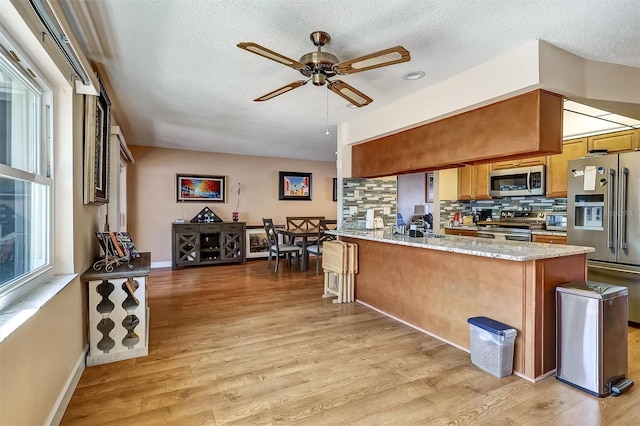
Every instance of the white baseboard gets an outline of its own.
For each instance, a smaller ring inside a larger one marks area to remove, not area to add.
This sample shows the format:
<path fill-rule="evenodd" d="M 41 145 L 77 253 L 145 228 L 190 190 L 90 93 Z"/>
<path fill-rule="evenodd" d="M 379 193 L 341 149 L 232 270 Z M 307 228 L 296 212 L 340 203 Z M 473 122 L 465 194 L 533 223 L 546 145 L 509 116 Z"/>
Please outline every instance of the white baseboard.
<path fill-rule="evenodd" d="M 87 344 L 83 349 L 78 359 L 74 368 L 68 378 L 55 404 L 52 409 L 50 414 L 45 424 L 51 426 L 56 426 L 60 424 L 67 407 L 85 368 L 85 360 L 89 347 Z"/>
<path fill-rule="evenodd" d="M 157 268 L 161 268 L 172 267 L 172 262 L 170 261 L 163 261 L 161 262 L 151 262 L 150 266 L 152 269 Z"/>

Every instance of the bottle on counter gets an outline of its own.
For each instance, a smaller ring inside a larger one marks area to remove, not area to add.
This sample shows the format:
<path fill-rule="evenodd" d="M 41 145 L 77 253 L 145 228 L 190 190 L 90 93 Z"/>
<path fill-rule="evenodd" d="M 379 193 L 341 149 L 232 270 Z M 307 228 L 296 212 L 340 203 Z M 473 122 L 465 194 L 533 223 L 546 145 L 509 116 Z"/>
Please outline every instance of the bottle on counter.
<path fill-rule="evenodd" d="M 454 213 L 453 226 L 460 226 L 460 212 L 458 211 Z"/>

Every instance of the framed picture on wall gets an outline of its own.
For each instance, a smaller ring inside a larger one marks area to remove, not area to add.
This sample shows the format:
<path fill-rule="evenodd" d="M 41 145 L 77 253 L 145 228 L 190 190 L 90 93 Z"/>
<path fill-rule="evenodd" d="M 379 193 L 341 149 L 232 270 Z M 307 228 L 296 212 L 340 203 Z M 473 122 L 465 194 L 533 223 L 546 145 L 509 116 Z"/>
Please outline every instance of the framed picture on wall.
<path fill-rule="evenodd" d="M 433 172 L 428 172 L 426 173 L 425 174 L 425 202 L 430 203 L 434 201 L 433 196 L 434 198 L 434 176 Z"/>
<path fill-rule="evenodd" d="M 268 257 L 269 251 L 268 243 L 264 227 L 259 225 L 248 225 L 246 231 L 246 258 L 264 258 Z M 283 236 L 278 233 L 279 243 L 283 245 Z M 274 228 L 279 228 L 283 229 L 285 225 L 274 225 Z"/>
<path fill-rule="evenodd" d="M 191 174 L 189 175 L 177 174 L 176 187 L 176 202 L 190 201 L 203 202 L 225 202 L 226 196 L 226 181 L 225 176 L 197 175 Z"/>
<path fill-rule="evenodd" d="M 109 163 L 110 117 L 111 102 L 99 79 L 100 85 L 100 96 L 85 95 L 84 116 L 84 204 L 104 204 L 109 202 Z"/>
<path fill-rule="evenodd" d="M 311 200 L 312 180 L 312 173 L 288 172 L 279 171 L 279 200 Z"/>
<path fill-rule="evenodd" d="M 334 202 L 337 201 L 337 178 L 333 178 L 333 186 L 332 199 Z"/>

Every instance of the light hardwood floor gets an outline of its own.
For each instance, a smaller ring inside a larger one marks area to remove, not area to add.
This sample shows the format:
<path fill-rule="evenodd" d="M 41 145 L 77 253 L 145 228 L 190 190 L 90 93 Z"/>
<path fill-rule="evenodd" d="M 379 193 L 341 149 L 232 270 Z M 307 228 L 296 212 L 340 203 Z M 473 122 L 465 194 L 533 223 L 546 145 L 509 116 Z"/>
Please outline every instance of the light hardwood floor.
<path fill-rule="evenodd" d="M 149 356 L 86 368 L 63 419 L 62 425 L 268 425 L 272 424 L 328 425 L 640 425 L 640 390 L 637 386 L 621 397 L 596 398 L 559 382 L 553 377 L 535 384 L 514 376 L 498 379 L 474 367 L 466 353 L 359 304 L 332 304 L 330 299 L 322 299 L 322 277 L 314 275 L 314 262 L 306 273 L 282 265 L 277 276 L 264 260 L 253 260 L 244 265 L 206 267 L 178 270 L 152 270 L 148 287 L 150 313 L 150 345 Z M 629 377 L 640 381 L 640 329 L 629 328 Z"/>

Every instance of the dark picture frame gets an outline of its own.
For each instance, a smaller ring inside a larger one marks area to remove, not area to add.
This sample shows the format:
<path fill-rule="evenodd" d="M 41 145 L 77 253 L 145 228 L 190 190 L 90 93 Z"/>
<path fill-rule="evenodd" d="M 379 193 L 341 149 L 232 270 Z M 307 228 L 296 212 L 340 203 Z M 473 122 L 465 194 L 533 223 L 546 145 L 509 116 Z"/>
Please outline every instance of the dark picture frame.
<path fill-rule="evenodd" d="M 109 202 L 110 136 L 110 120 L 111 102 L 99 78 L 100 85 L 100 96 L 85 95 L 84 116 L 84 204 L 105 204 Z"/>
<path fill-rule="evenodd" d="M 226 176 L 190 174 L 176 174 L 176 202 L 226 202 Z"/>
<path fill-rule="evenodd" d="M 279 171 L 279 200 L 303 200 L 310 201 L 312 198 L 312 173 L 291 172 Z"/>
<path fill-rule="evenodd" d="M 434 173 L 432 172 L 428 172 L 426 173 L 425 174 L 425 202 L 430 203 L 434 202 Z"/>
<path fill-rule="evenodd" d="M 333 178 L 333 184 L 332 197 L 332 201 L 336 202 L 337 200 L 337 178 Z"/>

